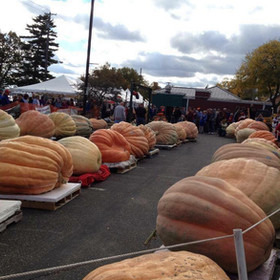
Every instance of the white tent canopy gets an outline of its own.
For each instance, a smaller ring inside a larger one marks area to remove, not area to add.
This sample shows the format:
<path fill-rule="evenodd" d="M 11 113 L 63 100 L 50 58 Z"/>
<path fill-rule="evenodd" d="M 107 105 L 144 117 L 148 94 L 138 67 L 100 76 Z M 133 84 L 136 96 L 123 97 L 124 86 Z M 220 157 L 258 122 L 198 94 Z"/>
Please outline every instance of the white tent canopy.
<path fill-rule="evenodd" d="M 68 78 L 64 75 L 51 79 L 47 81 L 35 84 L 10 89 L 11 93 L 24 93 L 22 92 L 30 93 L 34 92 L 35 93 L 39 93 L 62 94 L 70 96 L 74 96 L 77 95 L 77 85 L 82 81 L 78 80 L 74 81 Z"/>

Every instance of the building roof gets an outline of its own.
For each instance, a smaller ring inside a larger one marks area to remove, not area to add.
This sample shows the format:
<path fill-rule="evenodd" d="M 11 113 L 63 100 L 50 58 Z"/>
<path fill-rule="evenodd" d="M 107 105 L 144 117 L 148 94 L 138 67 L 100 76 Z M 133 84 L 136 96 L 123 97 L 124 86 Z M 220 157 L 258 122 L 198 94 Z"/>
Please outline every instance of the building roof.
<path fill-rule="evenodd" d="M 154 91 L 155 94 L 167 94 L 165 93 L 176 95 L 184 95 L 185 100 L 186 99 L 195 99 L 195 95 L 197 91 L 201 92 L 205 91 L 206 92 L 210 92 L 210 96 L 209 100 L 214 100 L 233 101 L 237 101 L 241 100 L 239 97 L 233 94 L 228 91 L 217 86 L 213 86 L 215 87 L 205 88 L 193 88 L 177 87 L 173 87 L 169 88 L 167 93 L 166 88 Z"/>

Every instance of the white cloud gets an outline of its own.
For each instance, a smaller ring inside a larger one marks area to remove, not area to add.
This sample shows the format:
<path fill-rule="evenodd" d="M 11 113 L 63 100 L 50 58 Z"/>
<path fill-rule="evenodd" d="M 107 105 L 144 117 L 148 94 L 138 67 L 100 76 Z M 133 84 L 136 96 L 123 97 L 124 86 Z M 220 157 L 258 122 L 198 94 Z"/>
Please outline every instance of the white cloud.
<path fill-rule="evenodd" d="M 280 38 L 278 15 L 280 2 L 269 0 L 242 1 L 238 0 L 172 0 L 96 0 L 94 6 L 94 14 L 92 40 L 91 62 L 102 65 L 107 62 L 116 67 L 131 67 L 138 71 L 142 68 L 144 77 L 150 82 L 156 81 L 162 83 L 171 82 L 175 85 L 181 85 L 190 86 L 207 84 L 212 85 L 220 81 L 226 76 L 232 76 L 240 65 L 246 53 L 271 40 Z M 56 55 L 64 64 L 53 66 L 49 69 L 57 75 L 67 73 L 77 76 L 83 75 L 85 71 L 88 37 L 88 29 L 91 0 L 8 0 L 0 8 L 0 32 L 14 31 L 19 35 L 27 35 L 26 24 L 33 24 L 32 18 L 47 12 L 53 13 L 52 17 L 57 27 L 57 42 L 61 45 Z"/>

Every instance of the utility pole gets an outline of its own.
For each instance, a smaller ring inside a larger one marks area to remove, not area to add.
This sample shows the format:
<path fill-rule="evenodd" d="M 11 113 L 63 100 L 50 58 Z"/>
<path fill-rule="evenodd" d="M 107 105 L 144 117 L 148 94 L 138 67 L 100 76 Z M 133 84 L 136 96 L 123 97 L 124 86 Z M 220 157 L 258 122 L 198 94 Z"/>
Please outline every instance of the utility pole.
<path fill-rule="evenodd" d="M 94 0 L 91 0 L 91 8 L 89 26 L 88 44 L 87 57 L 86 68 L 85 79 L 84 90 L 83 107 L 83 113 L 85 116 L 86 112 L 86 105 L 88 90 L 88 77 L 89 73 L 90 55 L 91 46 L 92 30 L 93 15 L 94 9 Z"/>

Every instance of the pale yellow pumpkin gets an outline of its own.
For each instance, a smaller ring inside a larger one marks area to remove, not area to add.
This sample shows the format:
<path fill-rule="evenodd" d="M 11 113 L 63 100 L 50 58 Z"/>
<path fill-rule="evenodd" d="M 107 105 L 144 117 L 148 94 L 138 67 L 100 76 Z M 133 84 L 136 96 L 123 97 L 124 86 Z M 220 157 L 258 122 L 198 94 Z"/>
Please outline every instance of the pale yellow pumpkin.
<path fill-rule="evenodd" d="M 58 142 L 67 148 L 72 156 L 73 164 L 73 174 L 78 175 L 89 173 L 94 173 L 98 171 L 101 165 L 102 161 L 101 153 L 98 147 L 92 142 L 88 139 L 80 136 L 71 136 L 59 140 Z"/>
<path fill-rule="evenodd" d="M 240 143 L 249 138 L 250 135 L 256 131 L 256 130 L 246 127 L 247 128 L 243 128 L 238 130 L 237 129 L 235 133 L 236 139 L 237 142 Z"/>
<path fill-rule="evenodd" d="M 63 112 L 54 112 L 49 115 L 49 118 L 53 121 L 55 125 L 55 129 L 54 136 L 59 137 L 64 137 L 71 136 L 75 135 L 76 131 L 76 124 L 72 117 L 69 115 Z"/>
<path fill-rule="evenodd" d="M 0 140 L 14 138 L 19 136 L 20 134 L 20 129 L 18 125 L 16 123 L 13 117 L 4 111 L 0 109 Z"/>

